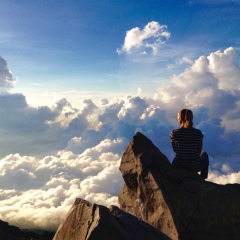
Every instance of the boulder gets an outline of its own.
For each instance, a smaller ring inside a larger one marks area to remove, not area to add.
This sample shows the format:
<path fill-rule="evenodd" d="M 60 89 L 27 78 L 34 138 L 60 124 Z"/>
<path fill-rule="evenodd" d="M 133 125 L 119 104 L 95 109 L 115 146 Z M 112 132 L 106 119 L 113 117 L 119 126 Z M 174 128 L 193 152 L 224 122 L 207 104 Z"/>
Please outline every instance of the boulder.
<path fill-rule="evenodd" d="M 114 206 L 107 207 L 91 203 L 85 200 L 79 198 L 75 200 L 75 202 L 63 222 L 59 227 L 53 239 L 54 240 L 124 240 L 170 240 L 170 238 L 165 235 L 155 228 L 134 216 L 125 212 Z"/>
<path fill-rule="evenodd" d="M 240 184 L 231 184 L 221 185 L 202 180 L 198 174 L 191 171 L 175 169 L 164 154 L 145 136 L 138 132 L 127 146 L 126 150 L 121 159 L 120 170 L 124 179 L 124 185 L 118 197 L 121 209 L 148 223 L 167 235 L 174 240 L 224 240 L 229 239 L 240 240 Z"/>
<path fill-rule="evenodd" d="M 45 231 L 41 233 L 33 232 L 34 231 L 23 230 L 15 226 L 7 224 L 9 223 L 1 220 L 0 221 L 0 240 L 52 240 L 54 233 Z"/>

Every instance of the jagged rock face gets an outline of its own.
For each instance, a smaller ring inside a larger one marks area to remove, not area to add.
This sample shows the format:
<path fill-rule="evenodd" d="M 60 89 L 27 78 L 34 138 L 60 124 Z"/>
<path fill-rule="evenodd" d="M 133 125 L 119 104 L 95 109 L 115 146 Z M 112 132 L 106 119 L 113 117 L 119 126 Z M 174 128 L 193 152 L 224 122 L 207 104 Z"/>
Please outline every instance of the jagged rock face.
<path fill-rule="evenodd" d="M 135 135 L 133 142 L 128 145 L 126 150 L 122 157 L 120 168 L 125 182 L 123 188 L 118 197 L 119 198 L 120 208 L 125 211 L 130 213 L 147 222 L 173 239 L 178 239 L 178 235 L 171 212 L 163 196 L 163 194 L 153 176 L 149 168 L 152 164 L 153 169 L 156 173 L 156 175 L 161 173 L 157 169 L 155 162 L 160 163 L 167 169 L 171 169 L 170 163 L 167 159 L 152 143 L 152 142 L 143 135 L 139 133 Z"/>
<path fill-rule="evenodd" d="M 44 232 L 41 234 L 38 233 L 25 230 L 25 231 L 15 226 L 9 225 L 8 223 L 1 220 L 0 221 L 0 240 L 16 240 L 20 239 L 29 240 L 50 240 L 53 238 L 54 234 L 55 233 L 48 232 Z"/>
<path fill-rule="evenodd" d="M 127 147 L 125 152 L 122 157 L 120 168 L 125 182 L 122 190 L 119 194 L 119 201 L 121 209 L 134 215 L 155 227 L 173 239 L 188 240 L 224 240 L 229 239 L 240 240 L 240 184 L 234 184 L 220 185 L 202 180 L 198 174 L 183 170 L 174 169 L 164 154 L 147 138 L 142 133 L 137 133 Z"/>
<path fill-rule="evenodd" d="M 53 239 L 54 240 L 124 240 L 169 240 L 171 239 L 150 225 L 140 220 L 134 216 L 122 211 L 118 207 L 114 206 L 107 207 L 91 203 L 85 200 L 81 199 L 77 199 L 65 219 L 58 229 Z"/>

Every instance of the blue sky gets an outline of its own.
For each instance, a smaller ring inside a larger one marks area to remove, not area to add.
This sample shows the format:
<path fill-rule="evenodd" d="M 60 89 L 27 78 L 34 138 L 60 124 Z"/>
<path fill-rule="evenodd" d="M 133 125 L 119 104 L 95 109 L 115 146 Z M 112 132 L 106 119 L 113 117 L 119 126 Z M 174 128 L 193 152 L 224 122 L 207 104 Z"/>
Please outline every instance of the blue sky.
<path fill-rule="evenodd" d="M 34 97 L 37 104 L 44 98 L 45 105 L 55 95 L 61 97 L 74 95 L 91 98 L 95 95 L 97 99 L 107 96 L 123 95 L 137 93 L 137 87 L 141 87 L 144 95 L 151 95 L 158 85 L 169 81 L 170 76 L 181 71 L 183 66 L 177 66 L 175 62 L 185 57 L 194 60 L 201 55 L 206 55 L 212 52 L 230 47 L 239 48 L 239 12 L 240 8 L 239 1 L 137 1 L 52 1 L 8 1 L 0 0 L 1 11 L 0 24 L 0 54 L 6 60 L 13 75 L 18 81 L 14 86 L 14 92 L 24 92 L 28 100 Z M 153 20 L 161 25 L 167 25 L 167 30 L 171 35 L 159 49 L 157 54 L 153 56 L 149 50 L 147 57 L 133 52 L 129 55 L 125 53 L 118 55 L 116 50 L 122 47 L 127 32 L 136 27 L 141 30 Z M 175 64 L 174 68 L 168 68 Z"/>
<path fill-rule="evenodd" d="M 170 131 L 179 126 L 177 122 L 177 112 L 184 107 L 192 109 L 194 114 L 194 126 L 202 131 L 204 135 L 203 149 L 209 154 L 210 164 L 208 181 L 220 184 L 240 183 L 240 45 L 240 1 L 213 0 L 165 1 L 110 1 L 36 0 L 32 1 L 20 0 L 0 0 L 0 188 L 0 219 L 25 229 L 56 229 L 74 201 L 78 197 L 103 205 L 118 205 L 117 196 L 123 185 L 123 180 L 119 169 L 120 159 L 127 145 L 137 131 L 143 132 L 172 162 L 174 155 L 169 138 Z"/>

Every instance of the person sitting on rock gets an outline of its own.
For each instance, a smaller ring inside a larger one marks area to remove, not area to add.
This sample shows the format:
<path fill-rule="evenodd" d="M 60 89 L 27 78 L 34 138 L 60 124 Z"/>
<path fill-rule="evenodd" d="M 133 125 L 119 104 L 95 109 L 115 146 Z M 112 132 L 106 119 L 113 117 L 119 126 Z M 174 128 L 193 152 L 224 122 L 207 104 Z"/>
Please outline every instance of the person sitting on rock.
<path fill-rule="evenodd" d="M 203 140 L 203 136 L 202 131 L 193 127 L 193 114 L 191 110 L 183 108 L 178 113 L 178 121 L 181 127 L 174 130 L 170 133 L 170 138 L 175 155 L 173 162 L 172 161 L 173 166 L 179 169 L 185 169 L 197 172 L 201 171 L 200 175 L 202 179 L 207 179 L 208 175 L 209 160 L 207 152 L 202 152 Z"/>

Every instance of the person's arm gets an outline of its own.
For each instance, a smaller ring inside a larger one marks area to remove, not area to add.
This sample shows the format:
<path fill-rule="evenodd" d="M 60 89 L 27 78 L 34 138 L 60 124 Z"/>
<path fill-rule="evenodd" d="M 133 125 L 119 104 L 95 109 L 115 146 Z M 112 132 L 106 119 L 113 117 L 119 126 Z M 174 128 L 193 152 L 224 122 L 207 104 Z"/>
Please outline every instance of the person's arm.
<path fill-rule="evenodd" d="M 172 147 L 174 152 L 176 152 L 176 145 L 174 140 L 172 138 L 171 141 Z"/>
<path fill-rule="evenodd" d="M 201 154 L 203 145 L 203 140 L 201 138 L 199 145 L 199 154 Z"/>

